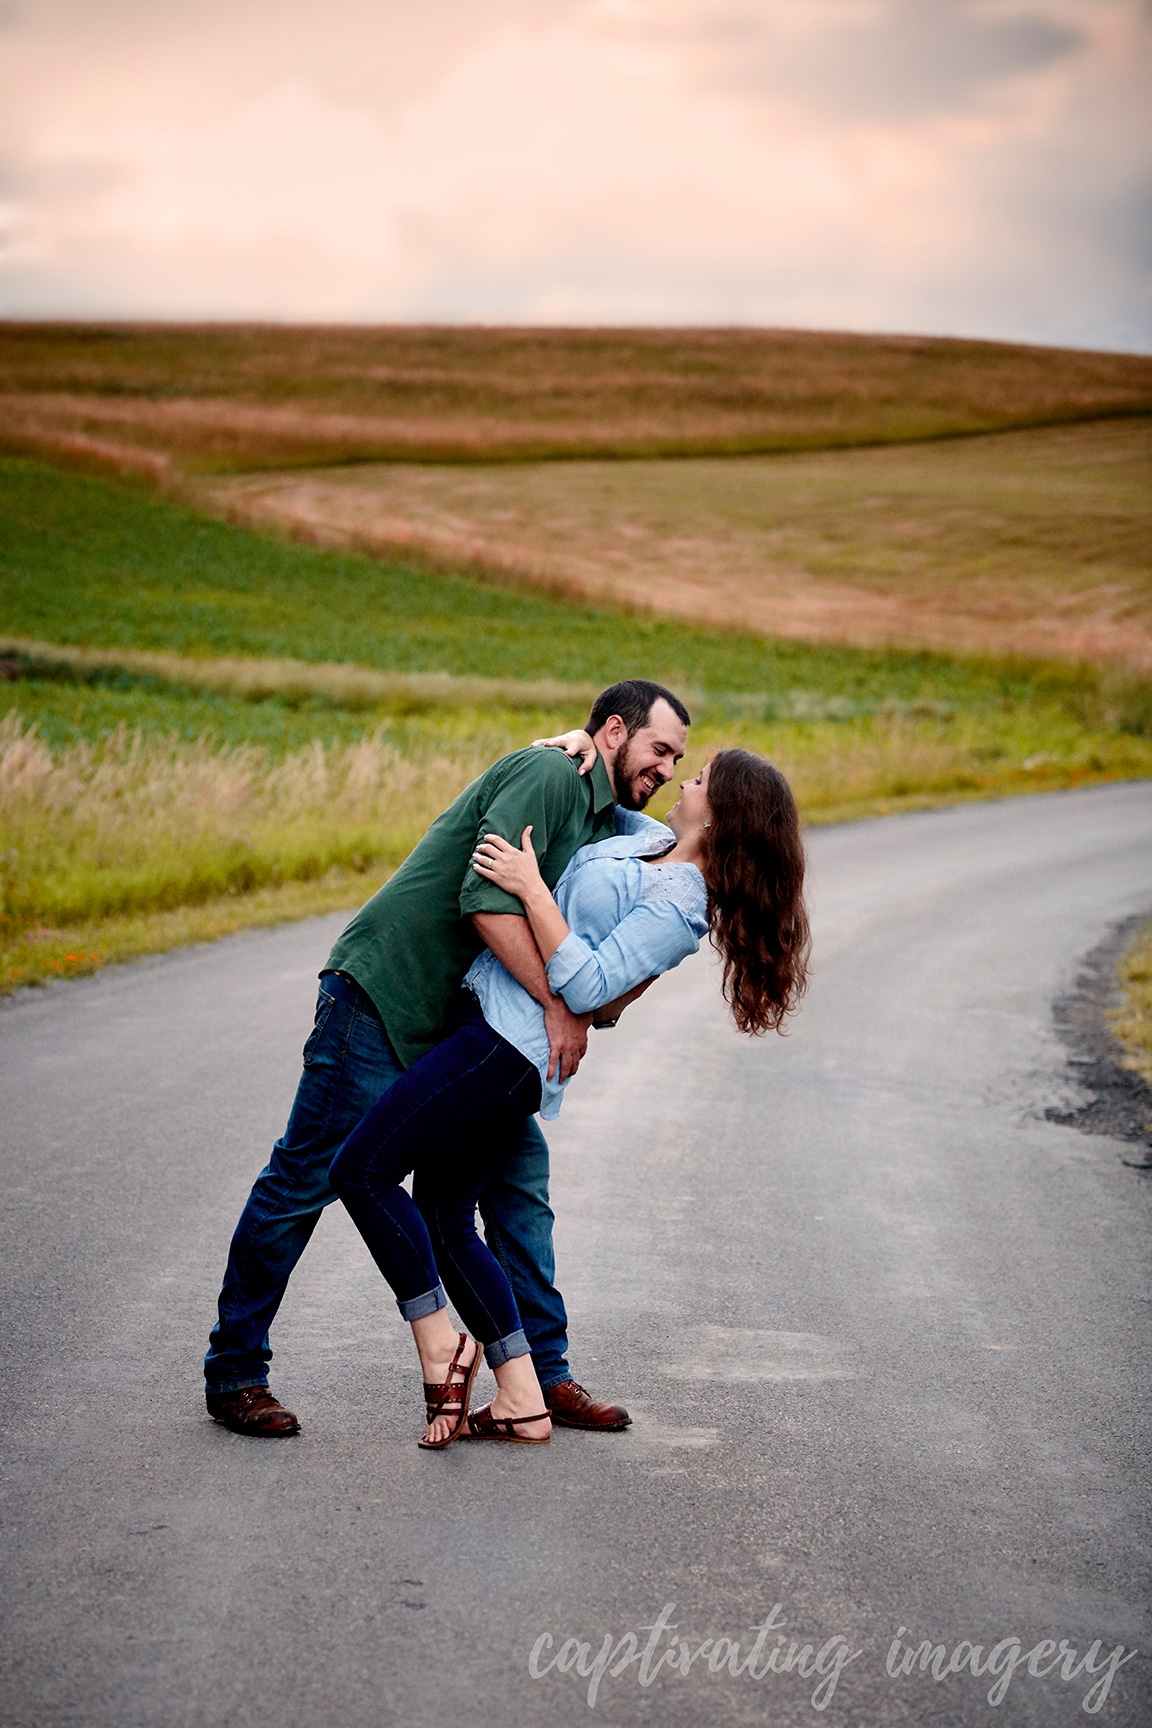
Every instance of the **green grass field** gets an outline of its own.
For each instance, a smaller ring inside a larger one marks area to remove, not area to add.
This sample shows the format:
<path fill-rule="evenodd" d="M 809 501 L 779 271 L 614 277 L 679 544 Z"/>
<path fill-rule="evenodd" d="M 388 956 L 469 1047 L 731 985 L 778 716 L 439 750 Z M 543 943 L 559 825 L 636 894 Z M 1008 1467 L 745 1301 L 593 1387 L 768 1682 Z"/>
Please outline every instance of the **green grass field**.
<path fill-rule="evenodd" d="M 487 760 L 542 733 L 583 719 L 583 701 L 546 684 L 601 685 L 628 673 L 654 676 L 690 693 L 696 716 L 687 768 L 722 743 L 741 742 L 775 757 L 793 779 L 807 820 L 816 821 L 1152 772 L 1152 696 L 1146 683 L 1084 667 L 813 647 L 611 612 L 255 534 L 111 482 L 11 459 L 0 464 L 0 630 L 6 637 L 106 649 L 104 659 L 0 652 L 10 683 L 1 743 L 0 989 L 253 924 L 357 903 L 406 852 L 428 821 Z M 442 701 L 395 689 L 379 701 L 343 703 L 339 662 L 387 673 L 546 682 L 477 702 L 465 683 Z M 263 661 L 268 675 L 257 689 L 242 666 L 219 669 L 222 655 Z M 165 675 L 139 671 L 132 654 L 165 650 Z M 268 660 L 306 662 L 306 667 L 267 668 Z"/>
<path fill-rule="evenodd" d="M 61 472 L 31 461 L 0 459 L 0 627 L 6 635 L 103 647 L 170 649 L 185 655 L 276 657 L 351 663 L 386 670 L 603 683 L 634 673 L 719 694 L 753 692 L 783 698 L 796 691 L 845 702 L 902 701 L 992 703 L 1097 687 L 1095 674 L 1030 663 L 986 662 L 922 653 L 879 653 L 778 641 L 734 630 L 704 630 L 667 620 L 583 606 L 348 553 L 325 551 L 237 528 L 120 484 Z"/>

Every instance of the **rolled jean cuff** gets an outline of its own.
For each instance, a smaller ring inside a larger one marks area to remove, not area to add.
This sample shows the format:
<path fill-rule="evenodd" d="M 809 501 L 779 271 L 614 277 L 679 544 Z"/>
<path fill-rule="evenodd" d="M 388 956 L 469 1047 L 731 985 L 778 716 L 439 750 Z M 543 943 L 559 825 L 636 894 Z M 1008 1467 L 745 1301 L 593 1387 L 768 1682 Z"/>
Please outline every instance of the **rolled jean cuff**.
<path fill-rule="evenodd" d="M 512 1359 L 531 1354 L 530 1347 L 523 1329 L 519 1329 L 514 1332 L 485 1346 L 484 1352 L 487 1365 L 493 1370 Z"/>
<path fill-rule="evenodd" d="M 435 1288 L 412 1298 L 398 1301 L 397 1305 L 403 1319 L 409 1322 L 428 1316 L 447 1306 L 447 1299 L 442 1284 L 438 1284 Z"/>

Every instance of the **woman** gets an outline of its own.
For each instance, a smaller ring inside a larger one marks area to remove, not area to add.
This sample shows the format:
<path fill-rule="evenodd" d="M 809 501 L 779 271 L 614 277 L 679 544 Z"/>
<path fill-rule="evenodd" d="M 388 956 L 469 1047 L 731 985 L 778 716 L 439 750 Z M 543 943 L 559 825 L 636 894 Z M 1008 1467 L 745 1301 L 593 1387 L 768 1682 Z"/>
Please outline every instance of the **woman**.
<path fill-rule="evenodd" d="M 459 1436 L 541 1444 L 550 1438 L 550 1424 L 508 1280 L 474 1228 L 477 1197 L 497 1162 L 509 1128 L 527 1113 L 557 1116 L 567 1082 L 551 1077 L 542 1007 L 486 951 L 466 976 L 458 1026 L 441 1044 L 405 1072 L 342 1144 L 330 1177 L 409 1320 L 424 1370 L 428 1425 L 420 1446 L 438 1450 Z M 804 861 L 795 801 L 780 770 L 745 750 L 724 750 L 695 779 L 684 782 L 666 825 L 632 812 L 627 834 L 580 850 L 559 880 L 554 898 L 541 879 L 527 828 L 519 850 L 493 834 L 476 849 L 474 869 L 520 898 L 547 969 L 549 985 L 576 1013 L 598 1013 L 606 1024 L 657 976 L 696 950 L 706 933 L 723 957 L 723 990 L 739 1029 L 753 1034 L 780 1027 L 803 993 L 809 938 L 802 893 Z M 468 1403 L 482 1348 L 499 1386 L 492 1404 L 469 1416 Z M 444 1284 L 470 1332 L 457 1334 L 447 1318 Z M 399 1184 L 414 1168 L 419 1179 L 419 1207 Z"/>

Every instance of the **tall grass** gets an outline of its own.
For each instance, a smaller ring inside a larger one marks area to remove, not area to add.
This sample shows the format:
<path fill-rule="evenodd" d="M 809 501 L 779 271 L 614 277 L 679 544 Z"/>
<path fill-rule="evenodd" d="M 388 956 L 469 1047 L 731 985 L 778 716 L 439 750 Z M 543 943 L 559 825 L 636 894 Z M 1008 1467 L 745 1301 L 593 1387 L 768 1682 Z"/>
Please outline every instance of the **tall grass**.
<path fill-rule="evenodd" d="M 0 721 L 0 989 L 252 923 L 358 903 L 401 861 L 438 812 L 493 758 L 573 716 L 456 709 L 432 717 L 399 748 L 376 730 L 353 742 L 320 742 L 280 754 L 253 744 L 149 735 L 122 725 L 104 736 L 51 751 L 16 710 Z M 1066 714 L 1010 710 L 987 716 L 884 712 L 841 719 L 779 720 L 704 715 L 693 736 L 684 772 L 691 772 L 722 744 L 740 743 L 774 757 L 792 779 L 806 820 L 815 822 L 1152 772 L 1152 741 L 1118 733 L 1088 733 Z M 652 807 L 661 814 L 675 795 L 669 788 Z M 182 915 L 206 907 L 206 923 Z"/>
<path fill-rule="evenodd" d="M 354 744 L 325 748 L 320 742 L 274 761 L 259 745 L 219 745 L 208 738 L 189 745 L 120 728 L 99 742 L 81 742 L 54 753 L 12 712 L 0 722 L 0 817 L 6 841 L 0 926 L 8 937 L 35 926 L 60 927 L 242 894 L 284 881 L 314 881 L 333 871 L 388 870 L 405 856 L 429 822 L 482 765 L 476 748 L 426 750 L 405 757 L 372 735 Z"/>

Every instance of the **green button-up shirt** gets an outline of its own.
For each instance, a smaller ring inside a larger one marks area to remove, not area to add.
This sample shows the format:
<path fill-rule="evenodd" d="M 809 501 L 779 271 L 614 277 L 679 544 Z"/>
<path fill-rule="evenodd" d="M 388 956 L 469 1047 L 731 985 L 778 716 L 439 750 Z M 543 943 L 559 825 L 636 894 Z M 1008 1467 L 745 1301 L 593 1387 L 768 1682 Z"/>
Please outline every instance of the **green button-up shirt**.
<path fill-rule="evenodd" d="M 614 798 L 606 767 L 599 757 L 589 775 L 580 777 L 577 762 L 558 750 L 528 748 L 501 759 L 471 784 L 437 820 L 397 872 L 358 912 L 334 946 L 326 967 L 348 973 L 374 1001 L 397 1055 L 407 1067 L 444 1037 L 463 977 L 483 946 L 469 917 L 476 912 L 523 914 L 522 902 L 481 877 L 471 866 L 471 854 L 484 834 L 496 833 L 518 847 L 524 827 L 533 824 L 532 841 L 544 880 L 551 889 L 579 847 L 616 834 Z"/>

